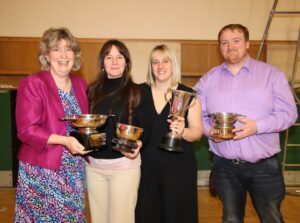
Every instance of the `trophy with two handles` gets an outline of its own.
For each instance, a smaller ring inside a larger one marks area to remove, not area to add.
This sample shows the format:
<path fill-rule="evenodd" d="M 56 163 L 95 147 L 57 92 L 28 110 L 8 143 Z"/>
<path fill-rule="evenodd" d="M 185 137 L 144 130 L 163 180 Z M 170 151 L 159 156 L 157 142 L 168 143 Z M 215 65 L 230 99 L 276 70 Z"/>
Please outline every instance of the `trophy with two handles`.
<path fill-rule="evenodd" d="M 169 116 L 173 121 L 177 119 L 179 117 L 184 117 L 188 108 L 192 106 L 195 103 L 191 103 L 191 101 L 195 96 L 195 94 L 193 93 L 188 92 L 180 90 L 177 90 L 169 88 L 165 93 L 165 98 L 168 102 L 170 106 L 170 111 Z M 183 152 L 183 149 L 181 145 L 181 137 L 172 131 L 169 131 L 163 138 L 159 147 L 162 149 L 173 152 Z M 171 94 L 171 98 L 168 100 L 167 95 Z"/>

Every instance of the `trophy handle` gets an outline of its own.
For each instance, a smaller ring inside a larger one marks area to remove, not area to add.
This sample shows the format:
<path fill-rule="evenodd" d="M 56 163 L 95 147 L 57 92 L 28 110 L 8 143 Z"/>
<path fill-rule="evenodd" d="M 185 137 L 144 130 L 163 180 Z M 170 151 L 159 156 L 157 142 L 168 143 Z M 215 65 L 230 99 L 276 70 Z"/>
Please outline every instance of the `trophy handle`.
<path fill-rule="evenodd" d="M 173 94 L 173 90 L 170 88 L 168 88 L 166 92 L 165 91 L 164 95 L 166 102 L 168 102 L 171 106 L 171 102 L 170 99 L 167 98 L 167 96 L 169 93 Z"/>
<path fill-rule="evenodd" d="M 170 88 L 168 88 L 166 92 L 165 91 L 164 96 L 167 103 L 168 101 L 168 103 L 171 109 L 172 105 L 171 99 L 173 94 L 173 90 Z M 171 98 L 169 99 L 168 100 L 167 96 L 170 92 L 171 94 Z M 170 114 L 167 116 L 169 117 L 173 116 L 172 115 L 170 110 Z"/>
<path fill-rule="evenodd" d="M 60 121 L 72 121 L 76 119 L 75 115 L 67 115 L 67 116 L 59 118 Z"/>
<path fill-rule="evenodd" d="M 191 93 L 192 97 L 191 95 L 192 100 L 190 104 L 190 105 L 187 106 L 186 111 L 191 107 L 195 105 L 196 102 L 194 101 L 196 100 L 195 93 Z"/>

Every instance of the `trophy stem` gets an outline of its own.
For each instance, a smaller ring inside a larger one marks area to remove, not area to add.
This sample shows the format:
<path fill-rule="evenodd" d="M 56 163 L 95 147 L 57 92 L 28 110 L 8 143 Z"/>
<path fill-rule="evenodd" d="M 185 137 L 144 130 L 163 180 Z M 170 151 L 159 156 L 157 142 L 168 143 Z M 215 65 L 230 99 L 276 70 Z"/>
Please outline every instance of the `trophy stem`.
<path fill-rule="evenodd" d="M 121 152 L 125 152 L 134 153 L 134 149 L 135 149 L 137 145 L 135 141 L 130 140 L 122 138 L 114 138 L 112 141 L 113 144 L 115 144 L 113 147 L 113 149 L 118 151 Z"/>
<path fill-rule="evenodd" d="M 184 151 L 182 147 L 181 146 L 181 139 L 174 135 L 170 134 L 169 134 L 165 136 L 164 136 L 160 145 L 160 148 L 168 151 L 175 152 L 182 152 Z"/>
<path fill-rule="evenodd" d="M 104 133 L 96 133 L 86 134 L 75 132 L 71 132 L 70 135 L 74 137 L 85 147 L 84 151 L 91 150 L 98 150 L 102 147 L 100 146 L 106 145 L 106 134 Z"/>
<path fill-rule="evenodd" d="M 96 133 L 97 133 L 99 132 L 95 129 L 97 128 L 91 127 L 81 127 L 79 128 L 78 128 L 77 132 L 84 135 L 88 135 Z"/>

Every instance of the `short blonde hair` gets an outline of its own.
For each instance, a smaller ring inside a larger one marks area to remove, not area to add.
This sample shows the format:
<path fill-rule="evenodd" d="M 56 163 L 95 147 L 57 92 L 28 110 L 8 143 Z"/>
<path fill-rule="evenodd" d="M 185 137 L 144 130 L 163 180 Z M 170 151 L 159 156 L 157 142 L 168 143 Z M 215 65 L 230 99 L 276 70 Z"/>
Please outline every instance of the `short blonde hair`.
<path fill-rule="evenodd" d="M 57 46 L 60 40 L 64 40 L 68 43 L 68 47 L 74 52 L 75 56 L 75 60 L 74 64 L 72 68 L 73 71 L 79 70 L 81 65 L 82 60 L 81 55 L 81 50 L 79 45 L 76 39 L 67 28 L 61 27 L 63 28 L 51 28 L 45 31 L 40 42 L 39 49 L 39 60 L 41 64 L 41 69 L 44 70 L 49 70 L 50 66 L 49 62 L 46 57 L 50 50 Z"/>
<path fill-rule="evenodd" d="M 171 85 L 173 86 L 181 82 L 181 77 L 180 66 L 178 62 L 177 58 L 174 51 L 171 48 L 164 44 L 161 45 L 156 45 L 158 46 L 154 47 L 150 54 L 149 60 L 148 67 L 147 79 L 146 80 L 147 84 L 151 86 L 152 85 L 155 83 L 155 77 L 153 73 L 152 66 L 153 55 L 155 52 L 159 52 L 164 56 L 171 60 L 173 73 L 172 76 L 172 81 Z"/>

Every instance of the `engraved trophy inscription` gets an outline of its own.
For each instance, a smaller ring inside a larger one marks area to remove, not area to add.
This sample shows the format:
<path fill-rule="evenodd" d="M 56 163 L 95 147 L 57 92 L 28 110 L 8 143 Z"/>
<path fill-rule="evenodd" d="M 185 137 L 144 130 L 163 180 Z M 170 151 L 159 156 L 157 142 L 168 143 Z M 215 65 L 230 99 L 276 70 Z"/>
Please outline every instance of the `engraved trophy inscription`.
<path fill-rule="evenodd" d="M 222 139 L 227 140 L 234 139 L 232 138 L 236 135 L 231 131 L 236 127 L 234 125 L 237 120 L 238 116 L 244 116 L 236 113 L 219 112 L 215 112 L 217 113 L 212 113 L 208 115 L 208 116 L 212 118 L 213 127 L 212 130 L 212 135 L 213 137 Z"/>

